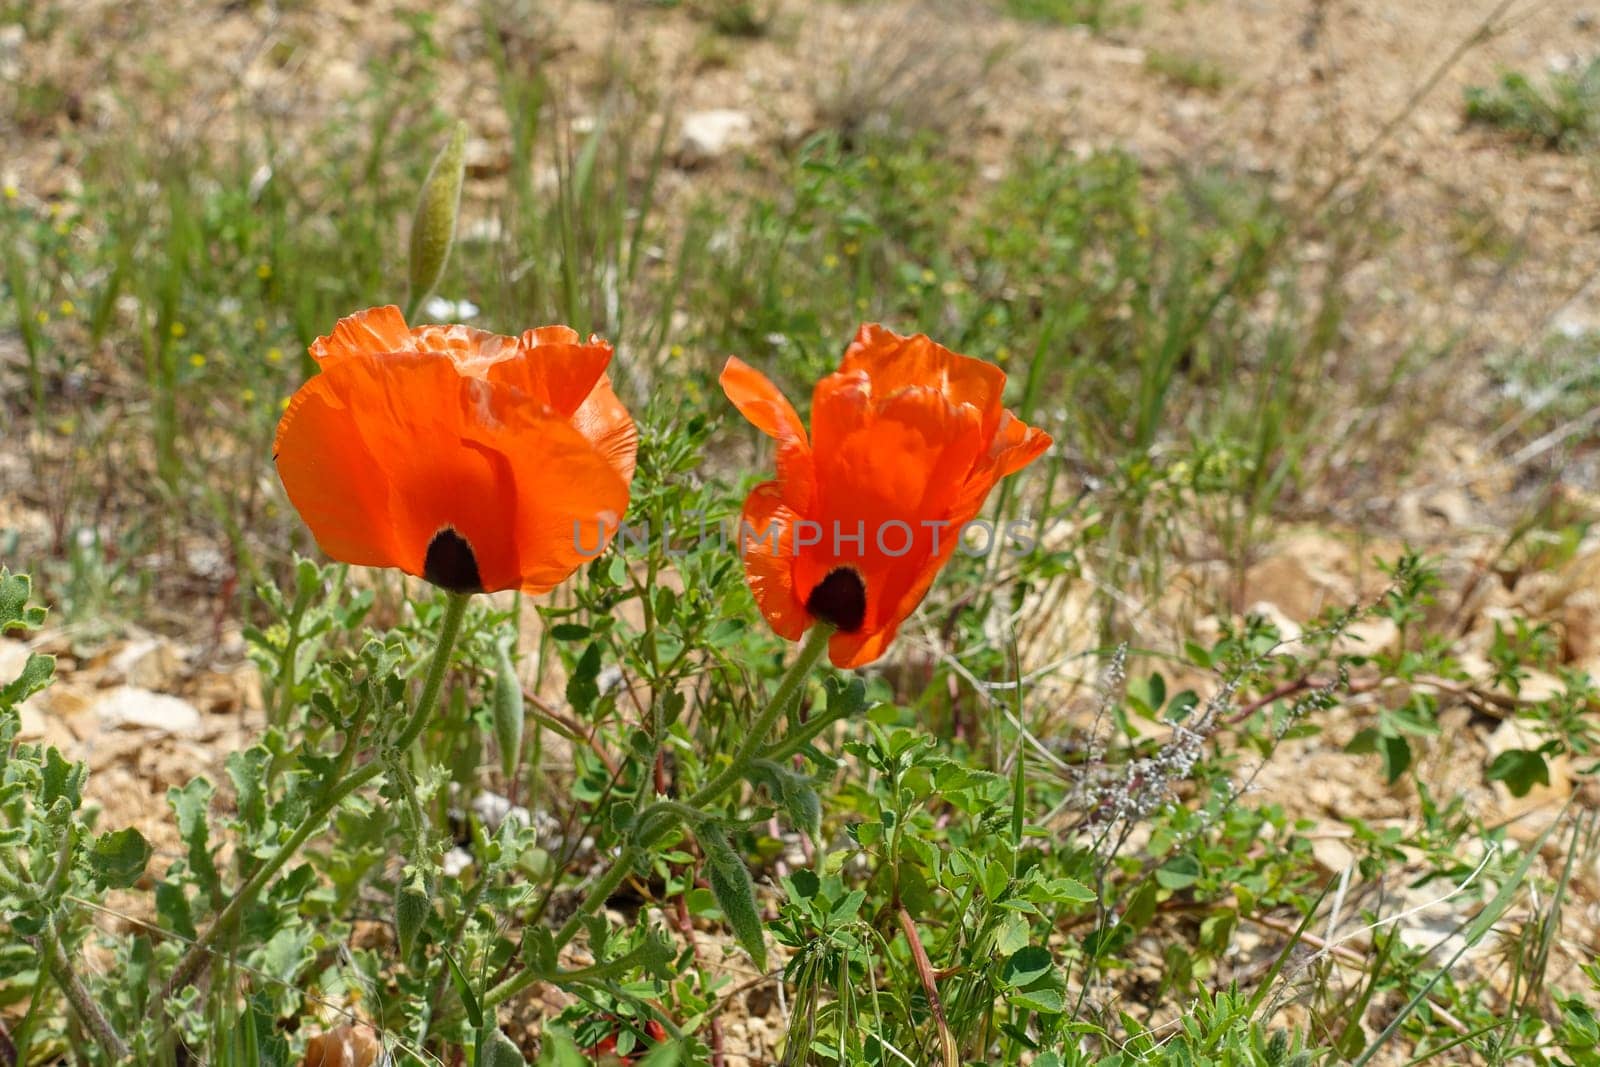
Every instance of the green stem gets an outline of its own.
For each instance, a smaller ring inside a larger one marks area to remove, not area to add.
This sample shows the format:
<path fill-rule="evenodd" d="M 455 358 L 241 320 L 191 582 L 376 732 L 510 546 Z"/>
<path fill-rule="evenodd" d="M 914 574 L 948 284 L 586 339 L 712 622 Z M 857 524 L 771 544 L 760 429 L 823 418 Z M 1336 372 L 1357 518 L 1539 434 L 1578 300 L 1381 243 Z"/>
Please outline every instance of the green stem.
<path fill-rule="evenodd" d="M 46 944 L 42 950 L 50 972 L 75 1012 L 100 1046 L 109 1061 L 115 1063 L 129 1058 L 130 1049 L 79 980 L 62 946 L 55 922 L 51 919 L 46 930 Z"/>
<path fill-rule="evenodd" d="M 718 797 L 731 786 L 743 779 L 749 762 L 765 743 L 772 729 L 796 698 L 807 677 L 826 651 L 835 628 L 818 622 L 809 630 L 797 658 L 782 678 L 778 688 L 764 710 L 752 725 L 744 741 L 727 768 L 698 791 L 687 802 L 690 807 L 700 808 Z"/>
<path fill-rule="evenodd" d="M 230 902 L 180 960 L 157 998 L 151 1002 L 149 1014 L 157 1013 L 176 991 L 195 981 L 209 961 L 216 942 L 233 927 L 264 887 L 313 835 L 321 831 L 330 817 L 346 798 L 382 774 L 385 761 L 376 758 L 350 774 L 343 775 L 275 853 L 234 894 Z M 459 634 L 468 601 L 466 595 L 452 594 L 449 598 L 438 641 L 422 691 L 412 713 L 393 744 L 396 750 L 404 753 L 422 733 L 436 707 L 454 645 Z"/>
<path fill-rule="evenodd" d="M 805 681 L 826 650 L 835 628 L 818 622 L 807 634 L 798 656 L 785 673 L 771 699 L 752 724 L 728 766 L 689 798 L 685 805 L 691 810 L 702 809 L 744 778 L 751 760 L 756 756 L 772 730 L 794 701 Z M 646 844 L 640 843 L 637 831 L 598 881 L 594 883 L 575 912 L 555 935 L 557 950 L 570 943 L 582 927 L 584 919 L 600 910 L 646 852 Z M 543 975 L 525 969 L 487 991 L 482 998 L 484 1008 L 492 1008 L 539 981 Z M 678 814 L 683 805 L 675 803 L 671 806 L 652 806 L 649 810 L 652 815 Z M 636 825 L 636 831 L 645 830 L 644 825 Z"/>

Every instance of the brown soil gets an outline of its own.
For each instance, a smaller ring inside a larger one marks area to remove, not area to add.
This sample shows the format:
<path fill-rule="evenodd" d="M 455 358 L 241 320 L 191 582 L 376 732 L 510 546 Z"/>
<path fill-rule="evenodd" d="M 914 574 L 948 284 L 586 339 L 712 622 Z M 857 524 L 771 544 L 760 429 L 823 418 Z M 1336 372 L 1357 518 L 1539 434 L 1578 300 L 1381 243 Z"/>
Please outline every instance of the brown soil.
<path fill-rule="evenodd" d="M 1423 382 L 1440 393 L 1420 471 L 1391 493 L 1355 503 L 1325 502 L 1341 527 L 1288 528 L 1248 571 L 1236 605 L 1297 623 L 1381 589 L 1369 560 L 1405 540 L 1443 553 L 1447 583 L 1438 610 L 1460 629 L 1462 659 L 1481 663 L 1496 620 L 1523 613 L 1556 626 L 1567 665 L 1600 675 L 1600 539 L 1556 572 L 1483 578 L 1505 536 L 1518 477 L 1537 467 L 1545 490 L 1579 513 L 1596 513 L 1594 461 L 1549 450 L 1509 462 L 1484 442 L 1484 420 L 1500 409 L 1482 370 L 1483 358 L 1532 347 L 1553 329 L 1600 329 L 1600 207 L 1592 158 L 1521 149 L 1499 132 L 1462 125 L 1463 87 L 1600 51 L 1600 18 L 1580 0 L 1515 3 L 1361 0 L 1146 2 L 1143 21 L 1102 34 L 1014 22 L 973 4 L 780 4 L 766 37 L 728 41 L 687 9 L 576 1 L 516 7 L 522 42 L 544 57 L 578 117 L 612 54 L 660 76 L 678 114 L 727 107 L 751 116 L 756 154 L 791 145 L 828 121 L 918 121 L 995 168 L 1025 138 L 1078 151 L 1117 146 L 1134 153 L 1152 173 L 1214 161 L 1260 174 L 1300 204 L 1357 196 L 1391 226 L 1392 240 L 1361 266 L 1349 327 L 1379 369 L 1416 344 L 1451 353 Z M 292 5 L 99 1 L 52 8 L 59 27 L 46 42 L 0 42 L 0 69 L 59 90 L 59 106 L 0 124 L 0 180 L 41 201 L 74 191 L 83 141 L 127 121 L 124 100 L 152 101 L 145 120 L 172 138 L 229 138 L 249 116 L 271 114 L 291 135 L 363 91 L 369 58 L 403 51 L 411 37 L 393 0 Z M 180 853 L 163 795 L 201 768 L 222 781 L 220 759 L 261 725 L 259 687 L 232 626 L 117 660 L 141 635 L 85 652 L 70 633 L 45 634 L 41 647 L 62 652 L 62 681 L 28 710 L 27 730 L 92 763 L 91 789 L 108 825 L 139 824 L 165 859 Z M 1338 752 L 1383 695 L 1369 693 L 1331 714 L 1326 736 L 1298 744 L 1262 769 L 1253 790 L 1320 824 L 1318 857 L 1334 876 L 1350 861 L 1342 820 L 1358 816 L 1379 826 L 1415 824 L 1414 796 L 1375 788 L 1376 774 Z M 1577 787 L 1590 805 L 1600 798 L 1563 766 L 1550 787 L 1520 801 L 1482 783 L 1481 763 L 1514 729 L 1461 705 L 1445 740 L 1427 754 L 1419 777 L 1530 842 Z M 433 36 L 461 65 L 443 89 L 457 111 L 472 119 L 475 180 L 492 183 L 503 162 L 507 126 L 479 40 L 483 23 L 470 5 L 440 5 Z M 1086 588 L 1067 588 L 1024 631 L 1025 669 L 1040 669 L 1096 643 Z M 91 709 L 114 683 L 181 695 L 200 709 L 200 726 L 178 732 L 101 727 Z M 766 1063 L 785 1025 L 775 997 L 739 995 L 724 1025 L 730 1065 Z M 1580 870 L 1551 981 L 1595 955 L 1600 867 Z M 1172 601 L 1138 606 L 1156 648 L 1217 625 Z M 1219 92 L 1185 87 L 1149 70 L 1151 55 L 1204 60 L 1227 75 Z M 669 172 L 668 196 L 747 179 L 724 159 Z M 1062 670 L 1041 674 L 1040 686 L 1081 701 L 1083 679 Z M 1466 234 L 1498 234 L 1504 255 L 1481 255 Z M 1429 924 L 1460 916 L 1453 901 L 1423 913 Z M 702 931 L 702 955 L 719 959 L 727 943 Z M 1213 580 L 1196 564 L 1172 588 Z M 750 978 L 730 954 L 731 989 Z M 927 647 L 912 627 L 901 655 Z M 0 517 L 11 526 L 15 500 L 0 497 Z M 1379 627 L 1366 634 L 1376 644 L 1394 638 Z"/>

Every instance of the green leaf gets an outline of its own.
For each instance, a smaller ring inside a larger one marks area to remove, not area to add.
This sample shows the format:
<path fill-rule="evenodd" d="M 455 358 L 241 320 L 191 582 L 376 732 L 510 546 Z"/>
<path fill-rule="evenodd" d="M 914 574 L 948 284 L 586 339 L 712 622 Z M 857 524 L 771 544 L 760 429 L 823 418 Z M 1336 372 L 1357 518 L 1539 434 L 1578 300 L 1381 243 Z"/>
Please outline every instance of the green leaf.
<path fill-rule="evenodd" d="M 453 955 L 446 949 L 443 953 L 449 968 L 450 974 L 458 996 L 461 1000 L 469 1021 L 475 1030 L 481 1030 L 483 1026 L 483 1014 L 478 999 L 474 994 L 471 986 Z"/>
<path fill-rule="evenodd" d="M 42 607 L 28 608 L 27 603 L 31 595 L 31 580 L 27 574 L 12 574 L 4 568 L 0 568 L 0 635 L 15 629 L 33 629 L 43 625 L 46 613 Z"/>
<path fill-rule="evenodd" d="M 266 822 L 266 804 L 263 790 L 267 771 L 272 759 L 271 754 L 265 746 L 258 744 L 244 750 L 230 753 L 225 762 L 226 770 L 235 790 L 237 811 L 241 821 L 248 827 L 260 831 Z"/>
<path fill-rule="evenodd" d="M 1003 966 L 1001 976 L 1006 985 L 1018 988 L 1024 987 L 1053 972 L 1055 965 L 1053 957 L 1045 946 L 1029 945 L 1012 954 Z"/>
<path fill-rule="evenodd" d="M 94 841 L 88 853 L 90 871 L 96 882 L 105 888 L 123 889 L 133 886 L 144 873 L 152 852 L 151 847 L 137 829 L 127 828 L 122 830 L 101 834 Z"/>
<path fill-rule="evenodd" d="M 637 1061 L 637 1067 L 676 1067 L 682 1060 L 682 1047 L 678 1042 L 668 1040 L 658 1044 L 643 1058 Z"/>
<path fill-rule="evenodd" d="M 575 712 L 582 717 L 586 717 L 592 709 L 599 695 L 599 689 L 597 681 L 601 665 L 601 651 L 599 643 L 590 643 L 575 666 L 566 686 L 566 697 Z"/>
<path fill-rule="evenodd" d="M 1155 872 L 1155 879 L 1162 887 L 1175 890 L 1185 888 L 1197 882 L 1202 872 L 1198 858 L 1188 854 L 1181 854 L 1169 860 Z"/>
<path fill-rule="evenodd" d="M 1539 750 L 1513 749 L 1502 753 L 1493 760 L 1486 774 L 1488 781 L 1503 781 L 1514 796 L 1522 797 L 1528 794 L 1535 785 L 1549 786 L 1550 782 L 1549 769 L 1543 754 Z"/>
<path fill-rule="evenodd" d="M 521 753 L 525 716 L 525 708 L 522 688 L 511 654 L 511 640 L 502 640 L 496 644 L 496 669 L 492 702 L 494 731 L 500 754 L 502 774 L 509 781 L 515 780 Z"/>
<path fill-rule="evenodd" d="M 764 940 L 764 928 L 755 899 L 753 882 L 743 859 L 730 844 L 719 826 L 707 823 L 696 828 L 695 832 L 706 858 L 707 881 L 717 902 L 738 942 L 751 957 L 760 971 L 765 971 L 767 958 Z"/>
<path fill-rule="evenodd" d="M 546 1029 L 542 1038 L 540 1054 L 536 1063 L 538 1067 L 592 1067 L 592 1062 L 582 1054 L 567 1034 L 551 1029 Z"/>
<path fill-rule="evenodd" d="M 485 1041 L 481 1044 L 479 1057 L 477 1061 L 478 1067 L 524 1067 L 526 1061 L 517 1045 L 497 1026 L 489 1032 Z"/>
<path fill-rule="evenodd" d="M 180 789 L 175 787 L 168 790 L 168 800 L 174 811 L 180 836 L 188 846 L 188 862 L 191 870 L 213 896 L 221 893 L 220 877 L 210 856 L 209 841 L 208 809 L 214 792 L 212 784 L 202 776 L 191 780 Z"/>
<path fill-rule="evenodd" d="M 51 747 L 46 751 L 44 763 L 41 769 L 42 787 L 40 798 L 40 807 L 47 810 L 54 806 L 57 801 L 64 798 L 71 809 L 76 809 L 81 803 L 82 789 L 86 776 L 86 768 L 81 764 L 68 762 L 55 747 Z"/>
<path fill-rule="evenodd" d="M 14 707 L 48 685 L 55 667 L 55 660 L 53 656 L 35 653 L 29 655 L 19 676 L 14 680 L 0 689 L 0 707 Z"/>

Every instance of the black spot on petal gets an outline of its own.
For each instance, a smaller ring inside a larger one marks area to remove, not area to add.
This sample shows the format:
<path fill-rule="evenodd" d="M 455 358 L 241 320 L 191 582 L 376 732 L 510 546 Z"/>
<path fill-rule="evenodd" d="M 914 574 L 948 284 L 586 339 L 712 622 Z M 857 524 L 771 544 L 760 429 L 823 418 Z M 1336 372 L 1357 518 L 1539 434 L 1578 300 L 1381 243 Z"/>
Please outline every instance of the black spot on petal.
<path fill-rule="evenodd" d="M 829 572 L 812 590 L 806 600 L 806 609 L 813 617 L 831 624 L 841 632 L 850 633 L 858 631 L 863 624 L 866 610 L 866 590 L 862 578 L 854 568 L 840 567 Z"/>
<path fill-rule="evenodd" d="M 452 528 L 447 526 L 440 529 L 429 544 L 425 557 L 423 577 L 433 584 L 453 593 L 474 593 L 483 591 L 482 581 L 476 559 L 470 544 Z"/>

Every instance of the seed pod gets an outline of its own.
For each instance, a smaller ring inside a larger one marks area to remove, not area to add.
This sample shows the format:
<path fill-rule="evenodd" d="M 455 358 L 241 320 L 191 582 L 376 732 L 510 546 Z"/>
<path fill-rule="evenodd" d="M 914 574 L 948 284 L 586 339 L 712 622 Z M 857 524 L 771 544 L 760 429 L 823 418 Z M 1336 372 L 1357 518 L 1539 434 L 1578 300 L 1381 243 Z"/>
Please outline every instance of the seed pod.
<path fill-rule="evenodd" d="M 464 176 L 464 161 L 467 131 L 466 123 L 458 122 L 452 132 L 450 141 L 435 159 L 421 191 L 410 235 L 410 305 L 415 309 L 427 298 L 443 275 L 454 237 Z"/>
<path fill-rule="evenodd" d="M 498 661 L 493 694 L 493 715 L 495 736 L 499 747 L 502 771 L 508 782 L 515 779 L 521 752 L 525 715 L 524 700 L 521 685 L 510 652 L 510 640 L 497 644 Z"/>
<path fill-rule="evenodd" d="M 426 878 L 420 870 L 408 867 L 407 873 L 397 890 L 395 904 L 395 922 L 400 953 L 403 960 L 409 960 L 415 950 L 417 939 L 432 912 L 432 900 Z"/>

